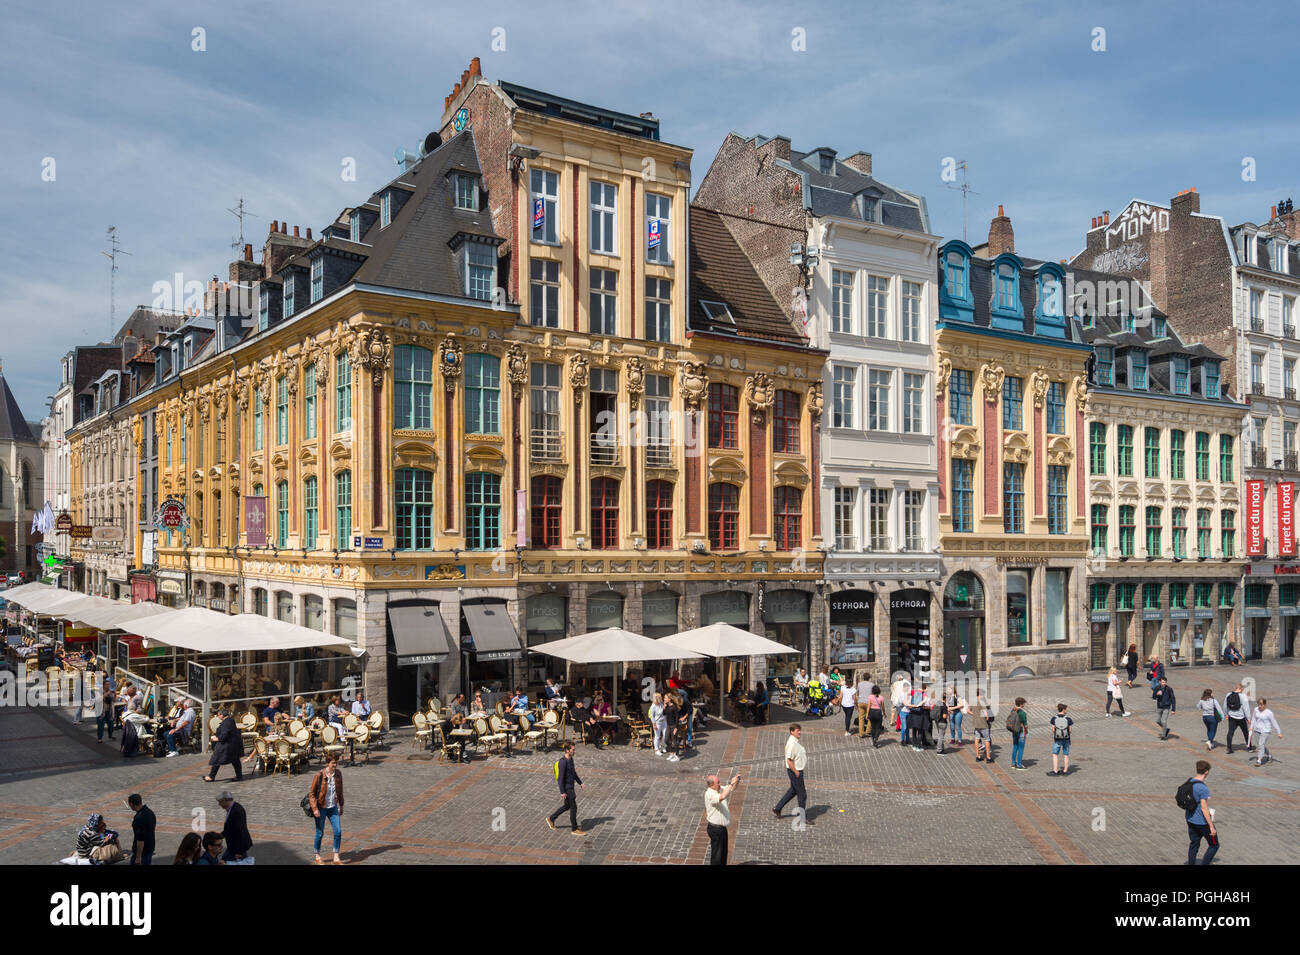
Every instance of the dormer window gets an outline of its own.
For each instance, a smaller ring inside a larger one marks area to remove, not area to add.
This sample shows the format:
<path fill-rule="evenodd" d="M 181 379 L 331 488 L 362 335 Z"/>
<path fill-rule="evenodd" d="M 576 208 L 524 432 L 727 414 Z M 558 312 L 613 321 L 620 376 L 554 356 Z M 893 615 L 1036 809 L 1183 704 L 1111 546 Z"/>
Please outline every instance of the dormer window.
<path fill-rule="evenodd" d="M 1064 309 L 1065 305 L 1064 280 L 1064 270 L 1054 263 L 1047 263 L 1040 267 L 1037 278 L 1037 306 L 1034 313 L 1036 333 L 1064 339 L 1066 335 Z"/>
<path fill-rule="evenodd" d="M 1125 333 L 1135 333 L 1136 329 L 1136 324 L 1135 317 L 1130 314 L 1125 316 L 1122 321 L 1122 326 Z"/>
<path fill-rule="evenodd" d="M 284 275 L 283 292 L 283 315 L 286 319 L 293 314 L 294 308 L 294 279 L 292 273 Z"/>
<path fill-rule="evenodd" d="M 492 300 L 492 291 L 495 286 L 495 276 L 496 254 L 492 247 L 484 244 L 471 242 L 466 244 L 466 294 L 472 298 L 487 301 Z"/>
<path fill-rule="evenodd" d="M 187 337 L 184 341 L 184 364 L 188 367 L 191 361 L 193 352 L 193 337 Z"/>
<path fill-rule="evenodd" d="M 478 211 L 478 178 L 466 173 L 457 173 L 453 175 L 453 184 L 455 207 L 459 209 L 470 211 Z"/>
<path fill-rule="evenodd" d="M 1190 395 L 1189 359 L 1183 356 L 1174 356 L 1171 363 L 1172 371 L 1172 384 L 1174 395 Z"/>
<path fill-rule="evenodd" d="M 1097 346 L 1096 351 L 1097 364 L 1096 369 L 1097 381 L 1100 386 L 1114 386 L 1114 348 L 1107 346 Z"/>
<path fill-rule="evenodd" d="M 1021 332 L 1025 330 L 1024 317 L 1020 297 L 1020 284 L 1021 262 L 1014 254 L 1004 253 L 995 259 L 992 268 L 993 291 L 992 308 L 992 326 L 997 329 Z"/>
<path fill-rule="evenodd" d="M 324 257 L 318 255 L 311 263 L 311 267 L 310 302 L 314 303 L 321 300 L 323 296 L 323 267 Z"/>
<path fill-rule="evenodd" d="M 835 167 L 835 158 L 833 153 L 823 152 L 819 152 L 819 171 L 823 174 L 830 175 L 834 175 Z"/>
<path fill-rule="evenodd" d="M 349 225 L 349 237 L 350 241 L 359 243 L 361 240 L 361 215 L 359 210 L 355 210 L 350 214 Z"/>
<path fill-rule="evenodd" d="M 1283 239 L 1277 239 L 1272 243 L 1273 255 L 1273 263 L 1272 267 L 1274 271 L 1285 274 L 1288 273 L 1288 258 L 1289 244 Z"/>
<path fill-rule="evenodd" d="M 1167 337 L 1167 328 L 1166 319 L 1161 316 L 1153 316 L 1153 328 L 1152 333 L 1154 338 L 1158 339 Z"/>
<path fill-rule="evenodd" d="M 972 254 L 970 247 L 958 240 L 953 240 L 940 249 L 940 261 L 943 271 L 940 288 L 940 319 L 973 322 L 973 300 L 970 281 L 971 258 Z"/>
<path fill-rule="evenodd" d="M 966 258 L 958 251 L 948 252 L 946 270 L 946 289 L 951 297 L 961 299 L 967 297 L 968 281 L 968 266 Z"/>
<path fill-rule="evenodd" d="M 1238 233 L 1238 248 L 1242 261 L 1243 265 L 1255 265 L 1255 235 L 1243 231 Z"/>
<path fill-rule="evenodd" d="M 1130 366 L 1130 387 L 1135 390 L 1148 390 L 1148 357 L 1145 351 L 1134 349 L 1129 352 Z"/>
<path fill-rule="evenodd" d="M 1218 400 L 1220 396 L 1220 366 L 1218 362 L 1206 362 L 1203 366 L 1203 374 L 1204 378 L 1203 393 L 1207 399 Z"/>
<path fill-rule="evenodd" d="M 386 192 L 381 196 L 380 205 L 380 224 L 381 228 L 387 227 L 391 222 L 391 192 Z"/>
<path fill-rule="evenodd" d="M 1016 273 L 1014 267 L 1008 264 L 1002 264 L 997 267 L 996 274 L 996 307 L 1000 309 L 1011 310 L 1015 308 L 1017 303 Z"/>
<path fill-rule="evenodd" d="M 268 286 L 262 285 L 259 291 L 259 320 L 258 331 L 266 330 L 269 326 L 270 302 L 270 290 Z"/>

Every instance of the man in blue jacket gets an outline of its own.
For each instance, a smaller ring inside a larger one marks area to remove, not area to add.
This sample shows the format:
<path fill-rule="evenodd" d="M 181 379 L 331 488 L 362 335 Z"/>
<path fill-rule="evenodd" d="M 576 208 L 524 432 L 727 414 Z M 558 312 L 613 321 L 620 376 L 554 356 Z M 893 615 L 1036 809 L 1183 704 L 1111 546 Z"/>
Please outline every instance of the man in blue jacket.
<path fill-rule="evenodd" d="M 1171 713 L 1176 711 L 1176 702 L 1173 688 L 1169 686 L 1166 679 L 1162 677 L 1159 682 L 1159 686 L 1155 693 L 1155 700 L 1157 708 L 1157 725 L 1163 728 L 1163 733 L 1159 738 L 1163 740 L 1169 737 L 1169 718 Z"/>
<path fill-rule="evenodd" d="M 575 786 L 586 789 L 576 771 L 574 763 L 575 745 L 572 741 L 564 743 L 564 756 L 558 761 L 557 778 L 559 789 L 564 801 L 547 819 L 548 825 L 552 830 L 556 829 L 555 820 L 567 810 L 570 816 L 572 834 L 577 835 L 585 834 L 584 830 L 580 828 L 577 815 Z"/>

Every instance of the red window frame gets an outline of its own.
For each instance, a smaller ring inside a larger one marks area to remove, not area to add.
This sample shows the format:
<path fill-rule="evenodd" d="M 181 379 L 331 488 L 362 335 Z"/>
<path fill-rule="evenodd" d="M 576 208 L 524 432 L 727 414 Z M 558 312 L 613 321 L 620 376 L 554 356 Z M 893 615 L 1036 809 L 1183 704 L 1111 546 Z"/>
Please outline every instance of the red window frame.
<path fill-rule="evenodd" d="M 661 480 L 646 481 L 646 544 L 648 549 L 673 549 L 672 527 L 674 486 L 672 482 Z"/>
<path fill-rule="evenodd" d="M 709 504 L 708 527 L 711 548 L 717 550 L 738 550 L 739 512 L 739 489 L 736 485 L 724 483 L 716 483 L 709 486 Z"/>
<path fill-rule="evenodd" d="M 797 488 L 786 486 L 776 487 L 774 494 L 774 529 L 775 545 L 778 550 L 794 550 L 802 547 L 802 492 Z"/>
<path fill-rule="evenodd" d="M 710 448 L 739 449 L 738 426 L 739 391 L 736 387 L 720 383 L 711 383 L 709 387 L 708 416 L 708 442 Z"/>
<path fill-rule="evenodd" d="M 775 395 L 774 412 L 774 448 L 777 453 L 800 453 L 800 401 L 797 393 L 785 390 L 778 390 Z"/>
<path fill-rule="evenodd" d="M 593 549 L 616 549 L 619 545 L 618 525 L 619 507 L 619 481 L 612 478 L 597 478 L 591 482 L 591 545 Z"/>
<path fill-rule="evenodd" d="M 562 512 L 562 495 L 563 483 L 560 478 L 552 476 L 538 476 L 531 479 L 530 501 L 531 547 L 539 549 L 552 549 L 560 547 L 562 542 L 561 518 Z"/>

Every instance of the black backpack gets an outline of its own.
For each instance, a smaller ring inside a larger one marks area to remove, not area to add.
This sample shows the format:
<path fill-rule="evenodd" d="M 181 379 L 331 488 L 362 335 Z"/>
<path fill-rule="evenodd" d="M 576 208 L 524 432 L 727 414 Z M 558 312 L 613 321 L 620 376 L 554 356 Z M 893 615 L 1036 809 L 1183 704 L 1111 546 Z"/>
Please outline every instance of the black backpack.
<path fill-rule="evenodd" d="M 158 732 L 154 737 L 152 745 L 152 753 L 154 757 L 165 757 L 167 752 L 167 747 L 165 738 L 162 732 Z"/>
<path fill-rule="evenodd" d="M 1194 795 L 1194 779 L 1190 778 L 1178 787 L 1175 796 L 1175 800 L 1178 806 L 1186 812 L 1190 813 L 1196 810 L 1198 803 Z"/>
<path fill-rule="evenodd" d="M 1227 707 L 1231 710 L 1240 710 L 1241 701 L 1239 694 L 1235 691 L 1228 694 L 1225 700 Z"/>

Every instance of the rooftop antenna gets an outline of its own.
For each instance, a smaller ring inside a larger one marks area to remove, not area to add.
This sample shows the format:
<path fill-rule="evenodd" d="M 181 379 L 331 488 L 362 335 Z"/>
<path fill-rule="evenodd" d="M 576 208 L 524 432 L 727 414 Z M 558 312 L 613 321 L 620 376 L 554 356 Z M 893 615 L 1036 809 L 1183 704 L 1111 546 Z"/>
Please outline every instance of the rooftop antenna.
<path fill-rule="evenodd" d="M 106 236 L 109 245 L 109 250 L 100 252 L 109 258 L 111 263 L 110 272 L 110 339 L 116 331 L 115 306 L 115 275 L 119 268 L 116 260 L 118 255 L 129 255 L 133 253 L 120 249 L 116 226 L 109 225 Z"/>
<path fill-rule="evenodd" d="M 239 221 L 239 235 L 237 239 L 233 239 L 231 244 L 233 248 L 242 249 L 245 243 L 244 236 L 244 216 L 260 217 L 246 210 L 242 196 L 236 206 L 226 210 L 236 217 Z"/>
<path fill-rule="evenodd" d="M 968 195 L 981 195 L 971 188 L 967 180 L 967 161 L 963 159 L 958 161 L 956 168 L 960 171 L 961 179 L 960 184 L 948 184 L 947 188 L 959 190 L 962 194 L 963 242 L 967 242 L 967 203 Z"/>

